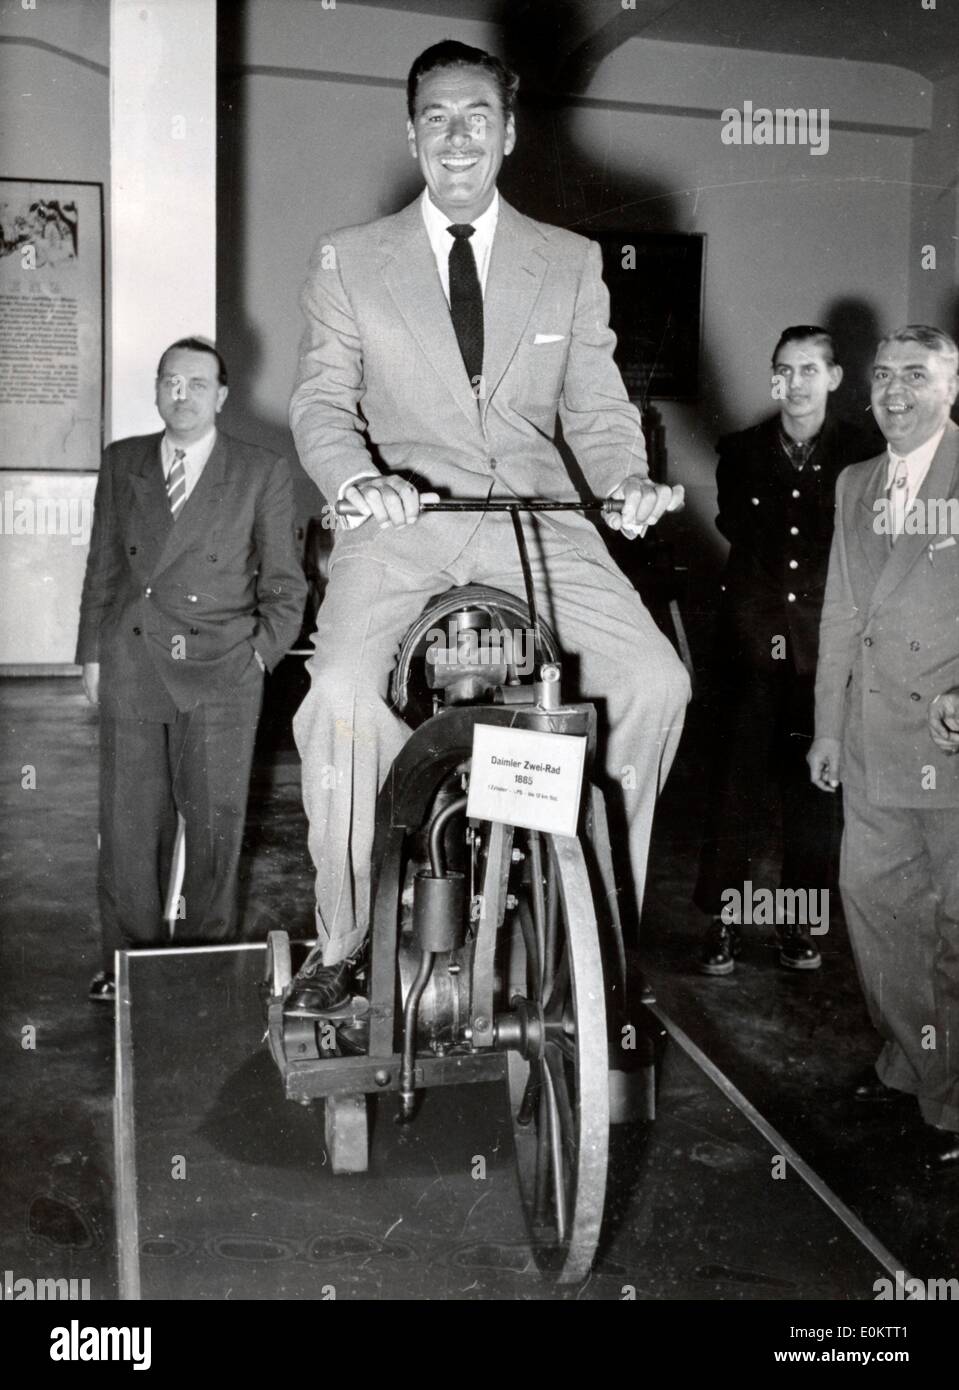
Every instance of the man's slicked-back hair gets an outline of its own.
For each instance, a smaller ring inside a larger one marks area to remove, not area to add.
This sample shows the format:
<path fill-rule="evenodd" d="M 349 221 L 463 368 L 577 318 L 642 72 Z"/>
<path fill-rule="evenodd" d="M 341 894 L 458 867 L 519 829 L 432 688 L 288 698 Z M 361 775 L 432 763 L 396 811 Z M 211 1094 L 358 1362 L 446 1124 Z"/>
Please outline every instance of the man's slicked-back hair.
<path fill-rule="evenodd" d="M 908 325 L 892 332 L 881 339 L 876 351 L 893 342 L 908 343 L 915 343 L 925 349 L 937 353 L 951 361 L 954 369 L 959 369 L 959 347 L 953 338 L 940 329 L 926 325 Z"/>
<path fill-rule="evenodd" d="M 829 367 L 836 366 L 836 355 L 833 337 L 827 330 L 817 325 L 795 325 L 786 328 L 782 333 L 773 352 L 772 361 L 774 366 L 777 357 L 782 348 L 791 343 L 809 340 L 822 349 L 823 357 Z"/>
<path fill-rule="evenodd" d="M 476 67 L 486 72 L 496 83 L 500 98 L 504 118 L 513 114 L 519 85 L 519 76 L 498 58 L 483 50 L 466 45 L 456 40 L 446 39 L 426 49 L 413 62 L 407 80 L 407 106 L 410 119 L 414 119 L 418 86 L 422 77 L 438 69 L 465 67 Z"/>
<path fill-rule="evenodd" d="M 168 346 L 161 355 L 157 370 L 157 378 L 162 375 L 164 362 L 167 355 L 174 350 L 185 350 L 208 353 L 216 359 L 218 366 L 218 380 L 220 386 L 226 386 L 228 382 L 227 370 L 225 362 L 219 351 L 213 343 L 203 338 L 192 336 L 175 341 Z"/>

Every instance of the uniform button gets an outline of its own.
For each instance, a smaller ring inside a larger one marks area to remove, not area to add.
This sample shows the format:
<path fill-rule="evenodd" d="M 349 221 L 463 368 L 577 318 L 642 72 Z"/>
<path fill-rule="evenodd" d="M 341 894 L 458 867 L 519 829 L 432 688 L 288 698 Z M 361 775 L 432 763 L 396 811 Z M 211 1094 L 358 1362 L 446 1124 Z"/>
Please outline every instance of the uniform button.
<path fill-rule="evenodd" d="M 137 546 L 129 546 L 129 554 L 134 556 L 137 552 Z"/>
<path fill-rule="evenodd" d="M 791 592 L 787 594 L 787 601 L 791 603 L 796 601 L 796 594 Z"/>
<path fill-rule="evenodd" d="M 917 641 L 911 641 L 909 645 L 911 651 L 916 651 L 920 650 L 920 643 Z"/>
<path fill-rule="evenodd" d="M 797 499 L 801 498 L 801 492 L 797 489 L 793 489 L 791 494 L 792 498 Z"/>
<path fill-rule="evenodd" d="M 917 702 L 921 700 L 921 694 L 917 692 L 910 692 L 910 699 Z"/>
<path fill-rule="evenodd" d="M 868 636 L 864 638 L 864 645 L 870 648 L 873 644 L 873 639 Z"/>
<path fill-rule="evenodd" d="M 497 461 L 495 458 L 491 458 L 489 462 L 490 469 L 495 471 L 497 467 Z"/>
<path fill-rule="evenodd" d="M 144 590 L 144 596 L 149 598 L 152 593 L 152 586 L 146 586 Z"/>
<path fill-rule="evenodd" d="M 798 536 L 799 532 L 797 527 L 793 526 L 790 529 L 789 534 L 793 536 Z"/>
<path fill-rule="evenodd" d="M 757 506 L 759 505 L 759 501 L 758 497 L 751 497 L 751 503 Z"/>
<path fill-rule="evenodd" d="M 216 554 L 209 554 L 207 558 L 209 562 L 213 563 L 217 562 L 217 558 L 218 558 Z"/>
<path fill-rule="evenodd" d="M 195 628 L 196 627 L 192 627 L 188 630 L 190 635 L 199 635 L 199 629 Z"/>
<path fill-rule="evenodd" d="M 195 604 L 198 600 L 197 595 L 193 594 L 188 594 L 187 597 L 188 601 Z"/>
<path fill-rule="evenodd" d="M 794 570 L 798 568 L 798 562 L 795 560 L 789 560 L 789 568 Z"/>
<path fill-rule="evenodd" d="M 134 635 L 141 635 L 141 628 L 138 626 L 134 626 L 133 631 Z"/>

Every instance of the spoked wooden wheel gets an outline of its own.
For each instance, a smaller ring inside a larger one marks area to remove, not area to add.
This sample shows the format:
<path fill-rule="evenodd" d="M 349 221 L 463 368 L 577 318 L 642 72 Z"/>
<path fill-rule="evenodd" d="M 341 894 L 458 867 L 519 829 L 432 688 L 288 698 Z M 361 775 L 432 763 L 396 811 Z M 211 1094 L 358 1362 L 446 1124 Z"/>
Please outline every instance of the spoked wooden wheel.
<path fill-rule="evenodd" d="M 512 1049 L 508 1056 L 510 1103 L 520 1189 L 535 1259 L 542 1270 L 561 1283 L 574 1283 L 587 1276 L 596 1250 L 605 1199 L 609 1134 L 608 1054 L 604 981 L 593 897 L 581 845 L 577 839 L 528 832 L 528 862 L 510 938 L 508 1000 L 526 1016 L 527 1055 Z"/>

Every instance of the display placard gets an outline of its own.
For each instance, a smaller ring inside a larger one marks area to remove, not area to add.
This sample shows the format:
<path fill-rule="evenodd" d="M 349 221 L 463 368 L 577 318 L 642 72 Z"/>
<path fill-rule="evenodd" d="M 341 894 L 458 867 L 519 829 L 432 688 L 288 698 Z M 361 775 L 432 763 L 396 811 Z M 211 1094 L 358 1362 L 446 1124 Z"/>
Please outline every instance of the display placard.
<path fill-rule="evenodd" d="M 100 184 L 0 178 L 0 434 L 5 442 L 0 467 L 25 471 L 97 471 L 102 445 L 103 353 L 103 286 L 102 189 Z"/>
<path fill-rule="evenodd" d="M 576 834 L 586 750 L 586 737 L 538 732 L 525 729 L 477 724 L 474 729 L 467 816 L 473 818 L 514 825 L 550 833 L 571 836 Z"/>

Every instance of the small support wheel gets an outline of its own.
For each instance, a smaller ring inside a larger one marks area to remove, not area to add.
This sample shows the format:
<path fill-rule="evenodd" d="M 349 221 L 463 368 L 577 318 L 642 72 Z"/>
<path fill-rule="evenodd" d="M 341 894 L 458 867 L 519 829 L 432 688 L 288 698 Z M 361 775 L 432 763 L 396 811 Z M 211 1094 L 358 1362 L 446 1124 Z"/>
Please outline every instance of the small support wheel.
<path fill-rule="evenodd" d="M 269 932 L 267 940 L 265 982 L 269 989 L 270 995 L 274 998 L 284 995 L 290 985 L 292 978 L 291 952 L 289 936 L 285 931 L 279 930 Z"/>
<path fill-rule="evenodd" d="M 334 1174 L 366 1172 L 368 1168 L 369 1145 L 367 1099 L 365 1094 L 329 1095 L 325 1101 L 325 1144 Z"/>

